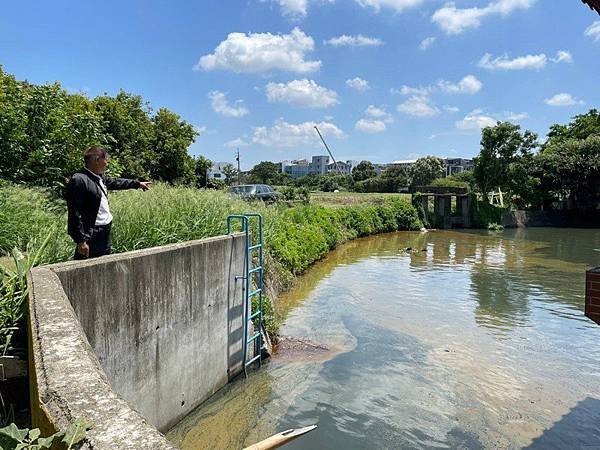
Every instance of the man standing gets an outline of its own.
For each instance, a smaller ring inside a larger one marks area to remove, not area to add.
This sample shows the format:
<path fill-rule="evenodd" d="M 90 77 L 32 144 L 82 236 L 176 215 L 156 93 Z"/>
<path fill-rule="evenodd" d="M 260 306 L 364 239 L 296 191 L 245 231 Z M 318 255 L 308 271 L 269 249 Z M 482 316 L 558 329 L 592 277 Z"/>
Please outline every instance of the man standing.
<path fill-rule="evenodd" d="M 101 147 L 95 146 L 87 149 L 84 153 L 84 159 L 85 167 L 73 175 L 67 187 L 66 197 L 68 210 L 68 233 L 77 245 L 74 257 L 76 260 L 96 257 L 111 254 L 111 236 L 112 216 L 109 209 L 107 190 L 139 189 L 148 190 L 151 182 L 140 182 L 135 180 L 105 177 L 104 173 L 106 169 L 109 156 L 106 150 Z"/>

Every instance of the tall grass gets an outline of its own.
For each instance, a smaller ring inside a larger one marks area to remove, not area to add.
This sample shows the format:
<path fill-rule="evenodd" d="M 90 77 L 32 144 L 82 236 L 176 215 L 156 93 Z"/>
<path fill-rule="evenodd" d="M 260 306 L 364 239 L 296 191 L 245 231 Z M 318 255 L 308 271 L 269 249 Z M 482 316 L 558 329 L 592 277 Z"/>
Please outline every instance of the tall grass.
<path fill-rule="evenodd" d="M 113 252 L 122 252 L 225 234 L 227 215 L 258 211 L 264 217 L 265 258 L 265 281 L 268 293 L 273 296 L 289 286 L 295 276 L 345 240 L 382 232 L 419 229 L 422 225 L 415 209 L 408 203 L 395 196 L 380 198 L 377 205 L 370 206 L 362 202 L 357 205 L 332 208 L 316 205 L 302 205 L 290 207 L 284 204 L 267 206 L 262 203 L 249 203 L 233 199 L 222 192 L 170 186 L 158 184 L 148 192 L 128 191 L 111 193 L 110 204 L 114 219 Z M 66 233 L 66 208 L 64 202 L 52 199 L 49 193 L 39 189 L 17 186 L 1 186 L 0 191 L 0 256 L 8 254 L 15 249 L 36 254 L 36 263 L 49 263 L 69 260 L 73 256 L 74 245 Z M 48 235 L 45 245 L 41 245 Z"/>

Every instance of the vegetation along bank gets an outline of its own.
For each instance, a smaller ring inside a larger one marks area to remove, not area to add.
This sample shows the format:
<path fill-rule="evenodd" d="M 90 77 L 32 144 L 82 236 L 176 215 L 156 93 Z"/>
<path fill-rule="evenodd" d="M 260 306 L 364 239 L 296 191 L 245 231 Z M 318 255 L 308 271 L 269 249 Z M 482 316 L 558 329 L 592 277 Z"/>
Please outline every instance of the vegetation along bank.
<path fill-rule="evenodd" d="M 400 198 L 389 197 L 381 199 L 373 205 L 362 204 L 332 208 L 314 204 L 278 205 L 250 204 L 231 198 L 221 191 L 207 190 L 158 184 L 151 191 L 144 193 L 133 191 L 111 193 L 111 210 L 115 218 L 113 248 L 116 253 L 226 234 L 226 217 L 230 214 L 253 211 L 263 215 L 266 246 L 265 265 L 266 292 L 271 298 L 290 286 L 295 276 L 344 241 L 377 233 L 420 229 L 422 225 L 415 208 L 408 202 Z M 66 233 L 66 208 L 63 201 L 55 197 L 50 191 L 39 188 L 6 184 L 0 187 L 0 253 L 7 254 L 14 249 L 29 255 L 37 255 L 37 264 L 55 263 L 72 259 L 73 245 Z M 11 340 L 4 350 L 9 352 L 26 344 L 10 338 L 22 324 L 26 303 L 10 304 L 15 298 L 9 289 L 3 289 L 3 310 L 14 312 L 2 317 L 2 345 Z M 266 320 L 269 331 L 273 334 L 277 329 L 277 322 L 270 300 L 267 300 Z"/>

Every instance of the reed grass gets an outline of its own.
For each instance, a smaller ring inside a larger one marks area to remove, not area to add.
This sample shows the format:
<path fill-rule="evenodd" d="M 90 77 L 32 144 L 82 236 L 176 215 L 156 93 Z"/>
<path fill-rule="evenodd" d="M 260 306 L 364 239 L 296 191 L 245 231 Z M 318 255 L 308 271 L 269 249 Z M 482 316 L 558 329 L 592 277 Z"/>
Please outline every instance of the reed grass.
<path fill-rule="evenodd" d="M 418 229 L 422 226 L 414 207 L 397 195 L 363 201 L 364 195 L 359 196 L 361 201 L 351 205 L 337 204 L 335 208 L 312 204 L 291 206 L 284 204 L 267 206 L 261 202 L 251 203 L 231 198 L 224 192 L 158 184 L 149 191 L 123 191 L 110 194 L 111 211 L 114 217 L 113 249 L 116 253 L 187 241 L 225 234 L 227 215 L 249 212 L 261 213 L 264 221 L 265 259 L 265 282 L 270 296 L 276 296 L 279 291 L 288 288 L 296 275 L 346 240 L 375 233 L 399 230 Z M 35 254 L 35 265 L 71 260 L 75 246 L 66 233 L 66 207 L 63 201 L 54 199 L 49 192 L 36 188 L 9 185 L 0 187 L 0 257 L 15 251 Z M 275 325 L 278 320 L 267 320 Z"/>

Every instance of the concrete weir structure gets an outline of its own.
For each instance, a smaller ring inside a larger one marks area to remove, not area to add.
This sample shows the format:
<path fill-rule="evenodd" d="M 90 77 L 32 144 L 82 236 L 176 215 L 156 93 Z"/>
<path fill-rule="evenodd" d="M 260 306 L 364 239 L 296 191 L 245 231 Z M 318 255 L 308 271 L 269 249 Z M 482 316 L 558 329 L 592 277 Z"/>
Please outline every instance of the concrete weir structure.
<path fill-rule="evenodd" d="M 243 333 L 243 281 L 236 278 L 244 273 L 246 238 L 240 233 L 224 236 L 113 255 L 82 262 L 70 262 L 36 268 L 30 272 L 30 370 L 33 425 L 48 433 L 64 428 L 77 417 L 83 417 L 93 424 L 86 437 L 88 447 L 96 449 L 141 448 L 174 449 L 159 431 L 167 430 L 242 371 Z"/>

